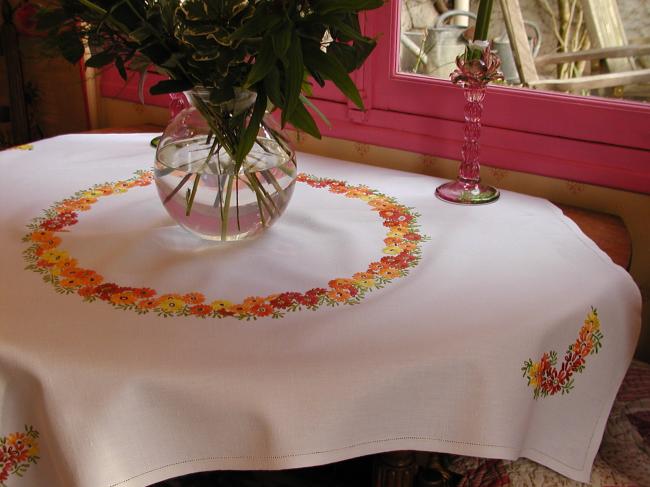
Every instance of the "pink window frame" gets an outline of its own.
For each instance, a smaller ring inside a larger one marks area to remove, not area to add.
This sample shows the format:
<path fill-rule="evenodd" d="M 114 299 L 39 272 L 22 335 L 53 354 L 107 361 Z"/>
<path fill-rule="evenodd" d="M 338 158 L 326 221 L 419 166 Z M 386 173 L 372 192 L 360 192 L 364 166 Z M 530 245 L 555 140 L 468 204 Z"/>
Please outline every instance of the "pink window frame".
<path fill-rule="evenodd" d="M 650 194 L 650 104 L 639 103 L 491 86 L 486 99 L 482 137 L 482 162 L 489 166 Z M 366 64 L 353 75 L 365 102 L 366 112 L 361 112 L 330 86 L 315 90 L 315 103 L 331 122 L 331 128 L 318 121 L 323 135 L 458 160 L 462 131 L 463 99 L 461 90 L 447 81 L 398 73 L 400 0 L 390 0 L 383 8 L 365 14 L 364 29 L 368 35 L 380 37 L 377 48 Z M 102 76 L 102 96 L 138 101 L 136 81 L 126 85 L 112 69 Z M 145 95 L 145 103 L 167 107 L 168 98 Z M 145 88 L 155 83 L 157 76 L 148 76 Z"/>

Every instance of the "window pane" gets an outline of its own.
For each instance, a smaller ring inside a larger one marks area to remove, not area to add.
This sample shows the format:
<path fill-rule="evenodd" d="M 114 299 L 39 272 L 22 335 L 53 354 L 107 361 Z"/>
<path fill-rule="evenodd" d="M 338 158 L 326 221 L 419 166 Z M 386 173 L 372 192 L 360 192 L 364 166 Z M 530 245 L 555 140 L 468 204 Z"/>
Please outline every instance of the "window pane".
<path fill-rule="evenodd" d="M 501 58 L 506 86 L 522 86 L 592 96 L 602 96 L 645 101 L 650 101 L 650 2 L 645 0 L 506 0 L 495 1 L 489 36 Z M 477 12 L 478 0 L 401 0 L 400 72 L 447 79 L 455 66 L 455 58 L 464 51 L 465 44 L 473 35 L 473 12 Z"/>

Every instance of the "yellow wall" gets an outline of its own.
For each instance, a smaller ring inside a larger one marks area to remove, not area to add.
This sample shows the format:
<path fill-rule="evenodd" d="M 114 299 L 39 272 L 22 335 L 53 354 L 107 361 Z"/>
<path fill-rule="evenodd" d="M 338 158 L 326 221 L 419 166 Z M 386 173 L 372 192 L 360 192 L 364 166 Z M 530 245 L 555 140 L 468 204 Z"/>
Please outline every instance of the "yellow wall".
<path fill-rule="evenodd" d="M 646 195 L 596 186 L 484 166 L 482 170 L 482 180 L 503 189 L 542 197 L 555 202 L 598 211 L 620 216 L 624 221 L 632 238 L 633 248 L 631 274 L 640 288 L 643 296 L 643 328 L 636 356 L 650 363 L 650 195 Z M 456 178 L 457 162 L 425 155 L 353 142 L 326 138 L 320 141 L 307 136 L 295 135 L 295 146 L 301 151 L 342 159 L 451 179 Z M 103 126 L 124 126 L 144 124 L 164 125 L 168 118 L 168 110 L 107 99 L 101 99 L 100 115 Z"/>

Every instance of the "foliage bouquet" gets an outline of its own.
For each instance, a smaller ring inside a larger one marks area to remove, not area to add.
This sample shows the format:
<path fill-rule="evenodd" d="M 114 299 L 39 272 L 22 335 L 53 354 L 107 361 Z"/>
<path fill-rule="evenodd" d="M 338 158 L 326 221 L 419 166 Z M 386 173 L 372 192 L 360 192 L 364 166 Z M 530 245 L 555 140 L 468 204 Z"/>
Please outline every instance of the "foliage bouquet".
<path fill-rule="evenodd" d="M 277 132 L 264 117 L 268 108 L 281 110 L 281 121 L 316 137 L 321 135 L 308 108 L 320 114 L 307 98 L 311 92 L 311 78 L 320 85 L 330 80 L 362 110 L 363 103 L 349 73 L 360 67 L 375 47 L 376 41 L 362 34 L 359 21 L 359 13 L 382 6 L 383 0 L 58 0 L 40 14 L 38 27 L 49 34 L 63 56 L 72 63 L 83 58 L 85 42 L 94 54 L 85 62 L 87 66 L 97 68 L 113 64 L 125 80 L 129 68 L 144 71 L 152 67 L 169 78 L 152 87 L 151 94 L 190 92 L 190 101 L 207 123 L 208 131 L 203 141 L 207 148 L 200 167 L 195 166 L 169 194 L 184 195 L 185 213 L 190 215 L 203 169 L 210 168 L 219 176 L 216 206 L 222 221 L 220 239 L 227 240 L 229 203 L 234 189 L 239 183 L 240 170 L 246 171 L 245 161 L 260 139 L 260 133 L 272 134 Z M 254 193 L 262 224 L 266 227 L 265 214 L 271 219 L 276 201 L 267 194 L 265 180 L 271 188 L 278 187 L 273 171 L 268 171 L 261 177 L 249 177 L 243 183 Z M 262 149 L 273 151 L 261 143 Z"/>

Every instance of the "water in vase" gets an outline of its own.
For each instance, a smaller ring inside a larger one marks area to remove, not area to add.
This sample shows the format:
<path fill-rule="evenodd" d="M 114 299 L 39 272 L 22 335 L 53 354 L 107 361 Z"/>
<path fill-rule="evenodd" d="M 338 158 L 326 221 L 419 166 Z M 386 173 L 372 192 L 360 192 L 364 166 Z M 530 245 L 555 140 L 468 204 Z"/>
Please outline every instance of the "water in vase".
<path fill-rule="evenodd" d="M 223 151 L 210 154 L 212 143 L 204 136 L 187 138 L 158 150 L 154 172 L 157 189 L 165 208 L 172 218 L 187 230 L 203 238 L 218 241 L 233 241 L 253 237 L 275 222 L 285 210 L 293 191 L 296 177 L 295 159 L 277 141 L 269 139 L 259 139 L 237 175 L 233 174 L 233 160 Z"/>

